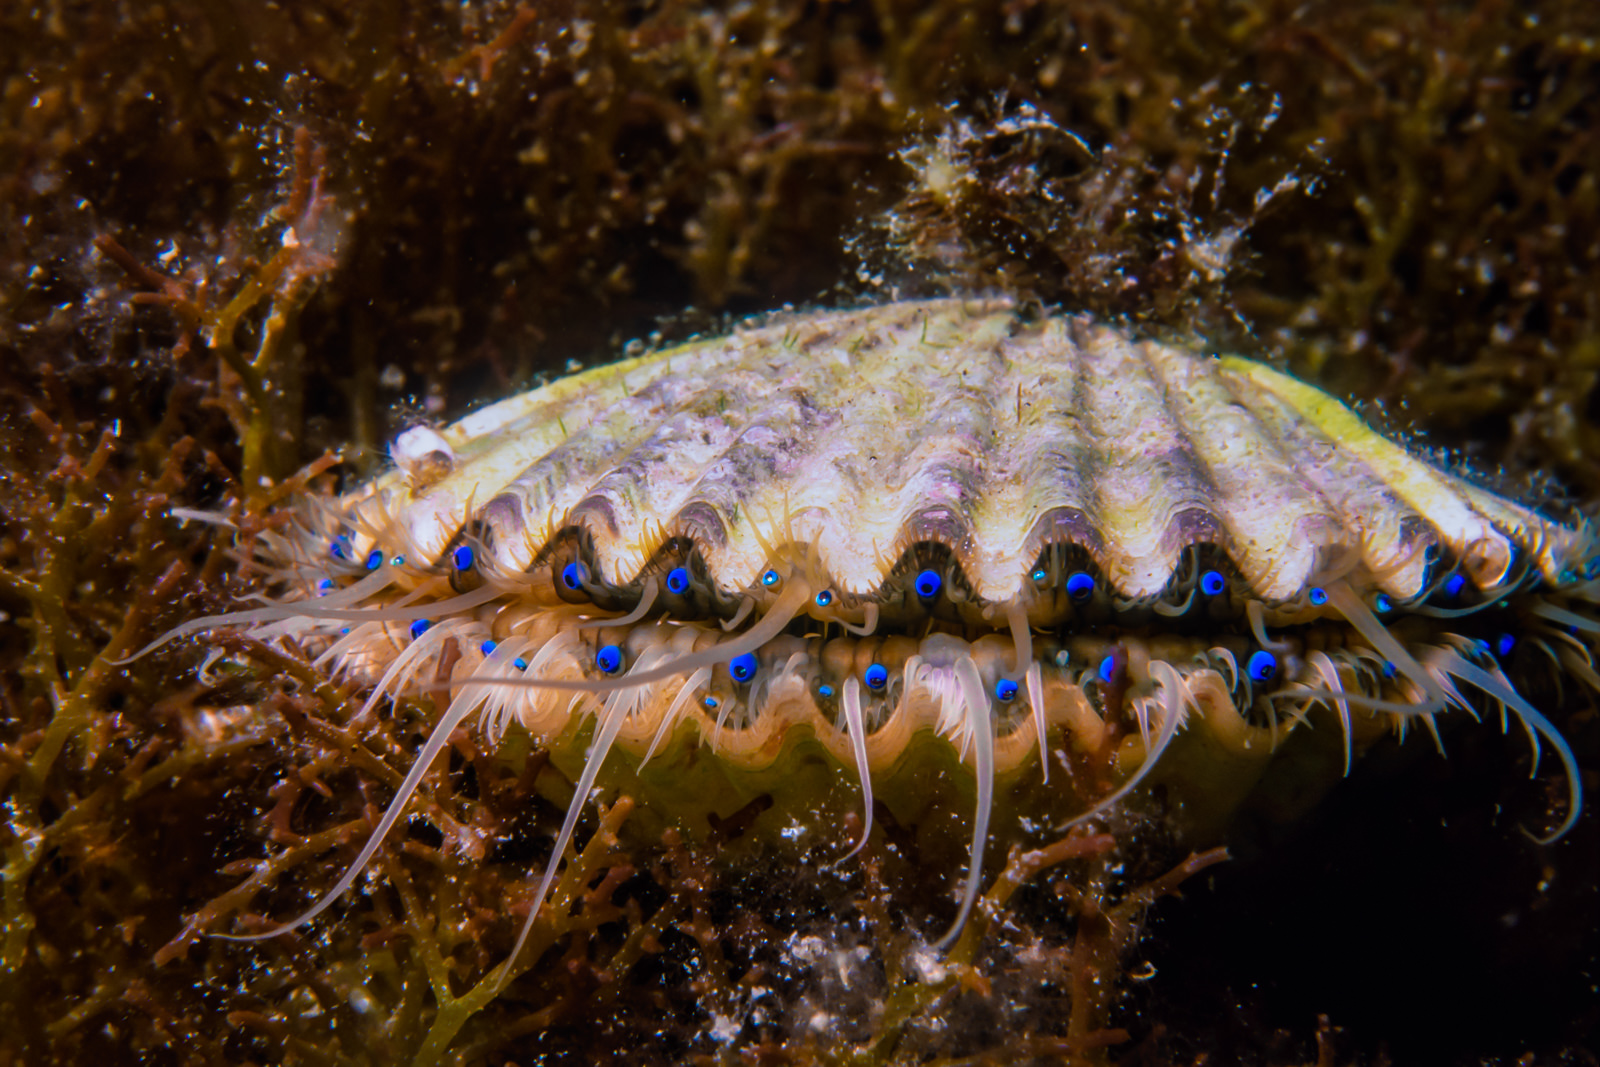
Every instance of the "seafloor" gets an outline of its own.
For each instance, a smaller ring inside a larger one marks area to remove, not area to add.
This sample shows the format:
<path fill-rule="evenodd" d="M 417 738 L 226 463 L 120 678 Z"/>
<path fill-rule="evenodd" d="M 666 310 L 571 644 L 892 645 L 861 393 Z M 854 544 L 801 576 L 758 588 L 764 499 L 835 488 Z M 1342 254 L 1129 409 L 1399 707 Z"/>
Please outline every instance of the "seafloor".
<path fill-rule="evenodd" d="M 247 541 L 284 501 L 375 469 L 392 428 L 415 417 L 450 417 L 569 364 L 701 332 L 747 311 L 947 292 L 1001 291 L 1279 360 L 1509 492 L 1575 516 L 1600 506 L 1600 11 L 1597 3 L 1151 2 L 603 4 L 10 3 L 0 20 L 0 791 L 4 797 L 0 1063 L 893 1063 L 1595 1063 L 1600 1034 L 1600 822 L 1592 809 L 1561 843 L 1541 848 L 1520 831 L 1560 796 L 1559 773 L 1491 725 L 1448 729 L 1444 760 L 1421 738 L 1375 751 L 1312 812 L 1287 822 L 1247 808 L 1226 841 L 1233 858 L 1177 885 L 1162 874 L 1186 853 L 1154 826 L 1034 872 L 952 961 L 918 956 L 901 916 L 944 917 L 943 883 L 895 848 L 827 878 L 763 840 L 759 807 L 685 834 L 662 831 L 645 796 L 589 821 L 566 893 L 585 906 L 535 935 L 538 963 L 498 999 L 480 983 L 508 948 L 527 871 L 542 859 L 569 786 L 539 760 L 495 759 L 464 737 L 433 781 L 427 810 L 353 901 L 299 933 L 251 946 L 209 939 L 257 914 L 284 917 L 333 882 L 425 727 L 425 710 L 408 707 L 359 737 L 342 728 L 350 699 L 287 655 L 219 635 L 227 659 L 203 677 L 195 641 L 122 667 L 115 661 L 176 621 L 228 607 L 258 583 L 211 526 L 174 520 L 177 506 L 227 512 Z M 1600 727 L 1592 695 L 1574 681 L 1542 695 L 1600 797 Z"/>

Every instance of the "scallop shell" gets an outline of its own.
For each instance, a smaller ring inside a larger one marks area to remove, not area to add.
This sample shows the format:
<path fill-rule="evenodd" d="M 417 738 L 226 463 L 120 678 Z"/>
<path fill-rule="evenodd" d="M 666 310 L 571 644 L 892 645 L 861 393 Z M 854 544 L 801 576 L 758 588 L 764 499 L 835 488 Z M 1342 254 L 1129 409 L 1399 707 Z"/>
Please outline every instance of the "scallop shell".
<path fill-rule="evenodd" d="M 1080 751 L 1105 743 L 1114 718 L 1138 725 L 1119 742 L 1115 789 L 1074 799 L 1078 821 L 1126 797 L 1183 738 L 1197 738 L 1181 761 L 1192 811 L 1225 810 L 1311 708 L 1338 718 L 1346 754 L 1385 730 L 1479 701 L 1500 705 L 1560 754 L 1571 789 L 1565 832 L 1581 809 L 1576 766 L 1567 744 L 1506 674 L 1517 642 L 1530 637 L 1571 673 L 1593 680 L 1595 535 L 1500 497 L 1388 440 L 1327 394 L 1260 363 L 1146 339 L 1080 316 L 1026 315 L 1007 301 L 939 300 L 788 317 L 575 375 L 482 409 L 443 429 L 411 428 L 393 443 L 394 470 L 335 502 L 310 502 L 296 531 L 264 540 L 262 554 L 291 588 L 284 603 L 192 622 L 179 633 L 227 623 L 317 647 L 326 662 L 373 687 L 369 701 L 447 685 L 454 699 L 351 874 L 294 926 L 341 893 L 403 811 L 418 778 L 454 728 L 476 715 L 495 739 L 514 721 L 557 743 L 592 715 L 593 745 L 580 750 L 578 789 L 553 855 L 560 857 L 599 767 L 614 745 L 648 759 L 690 735 L 734 766 L 781 768 L 789 739 L 814 736 L 861 785 L 871 833 L 871 792 L 923 736 L 955 747 L 977 782 L 971 856 L 957 929 L 977 897 L 995 780 L 1024 773 L 1058 736 Z M 549 864 L 528 923 L 557 871 Z"/>
<path fill-rule="evenodd" d="M 1406 599 L 1420 593 L 1433 545 L 1460 559 L 1480 589 L 1500 584 L 1522 551 L 1551 582 L 1594 551 L 1589 533 L 1561 526 L 1412 456 L 1325 394 L 1263 364 L 1144 341 L 1084 318 L 1023 319 L 1009 303 L 950 301 L 900 304 L 791 319 L 592 370 L 485 408 L 439 433 L 413 429 L 396 441 L 397 470 L 348 502 L 357 524 L 388 533 L 392 518 L 414 559 L 437 560 L 470 519 L 480 523 L 502 567 L 525 571 L 560 530 L 579 528 L 590 538 L 602 581 L 619 586 L 634 580 L 670 536 L 693 540 L 720 590 L 749 588 L 769 561 L 773 522 L 785 521 L 796 542 L 814 546 L 820 566 L 842 593 L 871 596 L 905 549 L 922 540 L 948 545 L 981 600 L 998 604 L 1018 597 L 1041 550 L 1061 541 L 1081 545 L 1127 598 L 1160 595 L 1189 544 L 1218 543 L 1262 600 L 1291 601 L 1337 560 L 1357 566 L 1360 581 Z"/>

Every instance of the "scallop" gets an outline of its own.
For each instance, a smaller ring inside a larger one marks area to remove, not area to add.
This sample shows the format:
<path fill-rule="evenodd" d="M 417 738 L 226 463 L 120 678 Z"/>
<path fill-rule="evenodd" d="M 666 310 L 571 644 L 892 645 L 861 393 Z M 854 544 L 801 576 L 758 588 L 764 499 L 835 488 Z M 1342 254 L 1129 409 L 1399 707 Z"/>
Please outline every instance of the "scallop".
<path fill-rule="evenodd" d="M 495 741 L 515 722 L 555 745 L 592 719 L 575 794 L 513 959 L 545 897 L 599 768 L 616 746 L 646 761 L 688 743 L 735 767 L 784 772 L 791 737 L 814 737 L 863 795 L 863 845 L 872 831 L 873 790 L 919 740 L 951 747 L 975 783 L 968 869 L 948 945 L 978 897 L 996 783 L 1032 773 L 1070 793 L 1057 747 L 1089 751 L 1116 733 L 1116 781 L 1081 801 L 1068 823 L 1096 817 L 1135 791 L 1186 738 L 1191 807 L 1202 812 L 1319 710 L 1341 724 L 1345 761 L 1377 734 L 1457 709 L 1496 708 L 1558 754 L 1570 788 L 1563 834 L 1582 811 L 1577 766 L 1564 738 L 1517 687 L 1518 675 L 1553 670 L 1599 687 L 1592 661 L 1599 589 L 1595 532 L 1508 500 L 1378 434 L 1335 398 L 1261 363 L 1152 339 L 1082 316 L 1027 313 L 1007 300 L 939 300 L 785 316 L 745 325 L 727 335 L 588 370 L 486 407 L 445 428 L 412 427 L 394 441 L 392 471 L 338 499 L 306 499 L 292 528 L 259 542 L 287 594 L 272 605 L 192 621 L 162 639 L 225 625 L 311 648 L 329 668 L 370 687 L 365 709 L 426 689 L 449 689 L 450 703 L 373 835 L 339 886 L 267 937 L 317 916 L 355 879 L 403 812 L 424 770 L 454 730 L 472 718 Z"/>

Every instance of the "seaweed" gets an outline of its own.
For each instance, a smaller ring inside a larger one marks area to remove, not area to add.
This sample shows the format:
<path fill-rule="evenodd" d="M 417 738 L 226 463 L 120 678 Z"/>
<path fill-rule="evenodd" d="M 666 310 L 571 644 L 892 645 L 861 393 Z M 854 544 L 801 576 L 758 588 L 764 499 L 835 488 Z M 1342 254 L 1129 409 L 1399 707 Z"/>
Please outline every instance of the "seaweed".
<path fill-rule="evenodd" d="M 1228 984 L 1190 956 L 1145 982 L 1128 978 L 1149 902 L 1210 857 L 1184 862 L 1155 819 L 1118 828 L 1116 850 L 1089 836 L 1014 852 L 953 959 L 925 971 L 894 916 L 937 899 L 942 884 L 901 853 L 867 856 L 854 884 L 763 852 L 738 816 L 693 835 L 659 829 L 622 795 L 592 821 L 512 985 L 488 997 L 569 784 L 534 752 L 485 752 L 463 734 L 429 774 L 417 821 L 382 853 L 382 875 L 316 926 L 248 947 L 207 937 L 285 913 L 333 881 L 394 785 L 433 709 L 406 703 L 365 734 L 346 730 L 352 696 L 292 655 L 219 634 L 124 665 L 117 661 L 162 629 L 262 590 L 249 547 L 286 500 L 374 470 L 394 429 L 463 410 L 568 363 L 713 328 L 725 317 L 790 303 L 867 301 L 891 292 L 1000 289 L 1274 357 L 1543 503 L 1591 516 L 1600 497 L 1600 114 L 1600 9 L 1587 2 L 1293 5 L 1021 0 L 1009 3 L 285 5 L 179 3 L 135 8 L 47 3 L 0 12 L 0 565 L 0 792 L 5 798 L 0 1056 L 22 1062 L 320 1062 L 675 1059 L 900 1062 L 963 1058 L 1158 1060 L 1228 1047 L 1256 1063 L 1359 1057 L 1425 1040 L 1439 1058 L 1578 1055 L 1595 1040 L 1582 974 L 1600 951 L 1593 818 L 1544 856 L 1496 830 L 1492 811 L 1537 805 L 1547 784 L 1488 742 L 1455 743 L 1450 765 L 1357 773 L 1347 819 L 1450 823 L 1474 869 L 1489 927 L 1512 901 L 1526 925 L 1482 943 L 1531 955 L 1523 991 L 1493 984 L 1496 1010 L 1446 1039 L 1415 999 L 1409 1016 L 1334 1014 Z M 1359 866 L 1373 831 L 1311 830 L 1299 845 L 1247 825 L 1233 848 L 1275 888 L 1321 882 L 1329 864 Z M 1596 713 L 1572 693 L 1548 694 L 1590 775 L 1600 759 Z M 1183 913 L 1227 910 L 1207 888 L 1157 913 L 1167 946 Z M 1406 875 L 1371 868 L 1388 893 L 1348 925 L 1401 909 Z M 1220 1004 L 1237 999 L 1267 1022 L 1224 1028 Z M 1414 890 L 1415 909 L 1456 914 Z"/>

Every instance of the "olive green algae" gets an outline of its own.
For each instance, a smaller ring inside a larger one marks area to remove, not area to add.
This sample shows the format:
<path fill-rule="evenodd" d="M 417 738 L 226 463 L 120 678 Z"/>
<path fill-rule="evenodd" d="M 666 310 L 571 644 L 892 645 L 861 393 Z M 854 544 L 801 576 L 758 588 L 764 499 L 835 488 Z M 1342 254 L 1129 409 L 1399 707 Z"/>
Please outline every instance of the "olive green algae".
<path fill-rule="evenodd" d="M 341 874 L 437 713 L 410 703 L 359 735 L 342 727 L 360 700 L 288 654 L 223 634 L 123 666 L 116 661 L 171 624 L 232 606 L 263 579 L 239 562 L 287 498 L 333 489 L 335 449 L 347 479 L 379 467 L 388 435 L 412 418 L 451 416 L 580 360 L 715 329 L 727 315 L 825 299 L 997 290 L 1269 357 L 1466 461 L 1498 486 L 1558 508 L 1600 501 L 1600 12 L 1594 4 L 1316 5 L 1026 4 L 639 5 L 15 6 L 0 18 L 0 506 L 1 1061 L 35 1063 L 800 1061 L 805 1062 L 1164 1061 L 1206 1054 L 1263 1063 L 1340 1062 L 1425 1046 L 1440 1059 L 1577 1056 L 1596 1039 L 1585 999 L 1600 946 L 1600 850 L 1592 814 L 1560 845 L 1539 851 L 1515 831 L 1559 802 L 1559 775 L 1492 730 L 1451 732 L 1447 763 L 1413 741 L 1368 757 L 1321 827 L 1285 841 L 1267 809 L 1240 819 L 1241 892 L 1277 937 L 1318 900 L 1326 929 L 1399 931 L 1361 947 L 1372 968 L 1349 979 L 1395 1007 L 1363 1010 L 1315 980 L 1314 936 L 1262 992 L 1215 966 L 1225 951 L 1182 928 L 1182 913 L 1228 914 L 1191 878 L 1191 900 L 1162 906 L 1150 977 L 1135 956 L 1147 905 L 1216 857 L 1185 861 L 1154 795 L 1107 834 L 1039 835 L 991 864 L 982 916 L 946 961 L 929 959 L 917 939 L 948 918 L 950 879 L 898 817 L 849 871 L 819 842 L 780 848 L 759 796 L 686 830 L 608 792 L 503 993 L 493 985 L 572 787 L 561 769 L 461 734 L 430 774 L 414 822 L 334 915 L 281 938 L 244 946 L 207 937 L 294 914 Z M 1383 996 L 1406 951 L 1448 953 L 1432 915 L 1483 961 L 1450 990 L 1484 990 L 1448 1033 L 1422 990 Z M 1600 765 L 1600 725 L 1575 685 L 1544 694 L 1591 777 Z M 1310 893 L 1368 852 L 1390 861 L 1337 909 Z M 1439 838 L 1465 863 L 1444 891 L 1397 855 Z M 819 806 L 849 842 L 847 782 Z M 177 521 L 173 508 L 208 509 L 234 525 Z M 1316 989 L 1287 1008 L 1276 987 Z"/>

